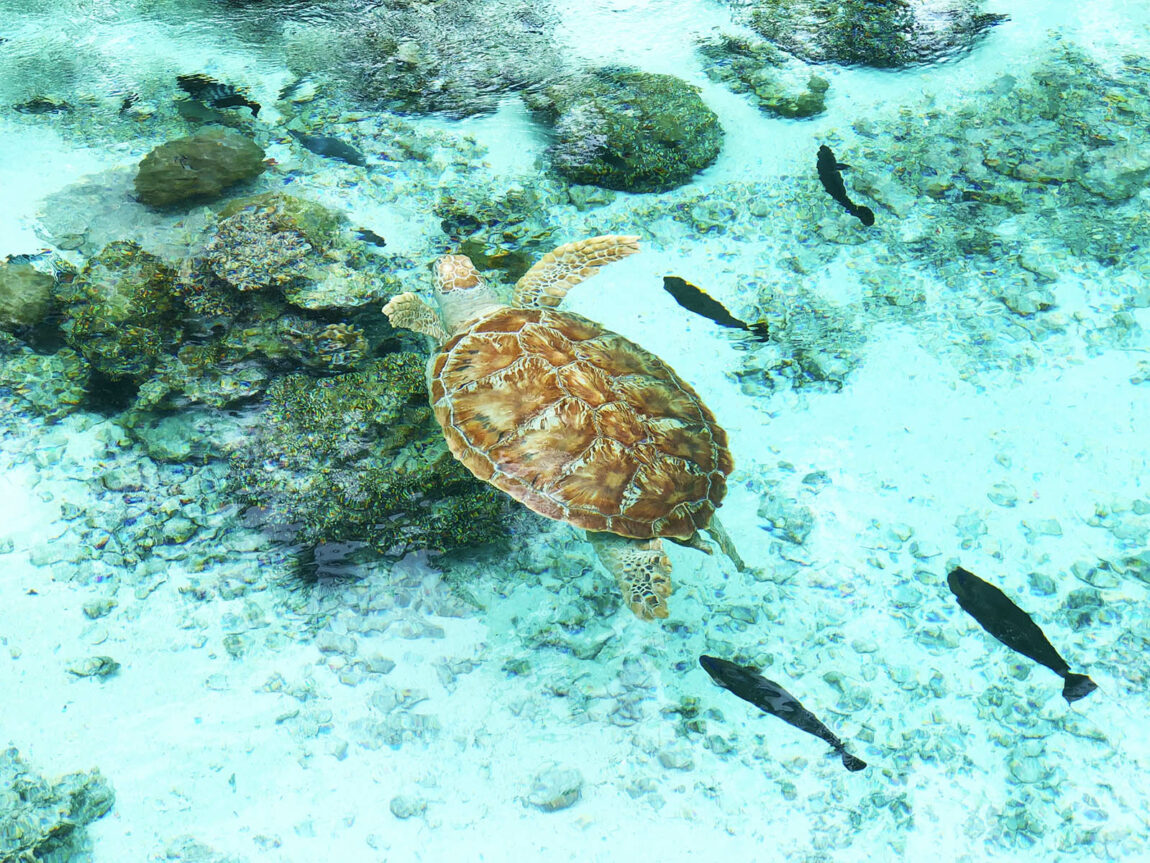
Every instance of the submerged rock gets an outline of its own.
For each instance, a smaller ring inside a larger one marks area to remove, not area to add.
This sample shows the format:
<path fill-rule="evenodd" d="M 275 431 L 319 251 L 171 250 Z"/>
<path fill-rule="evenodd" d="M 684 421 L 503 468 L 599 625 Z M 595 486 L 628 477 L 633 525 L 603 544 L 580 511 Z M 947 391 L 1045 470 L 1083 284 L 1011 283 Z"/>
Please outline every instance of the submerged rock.
<path fill-rule="evenodd" d="M 809 71 L 803 64 L 794 63 L 782 52 L 765 42 L 740 36 L 722 34 L 700 42 L 698 51 L 708 62 L 705 71 L 712 80 L 721 81 L 734 92 L 751 94 L 761 109 L 768 113 L 787 118 L 805 118 L 821 113 L 825 108 L 826 94 L 830 86 L 826 79 Z"/>
<path fill-rule="evenodd" d="M 878 68 L 896 68 L 938 61 L 970 49 L 980 36 L 993 25 L 1005 20 L 1007 16 L 978 12 L 982 4 L 976 0 L 892 0 L 886 3 L 867 0 L 840 0 L 834 4 L 817 0 L 754 0 L 750 16 L 751 26 L 761 35 L 795 56 L 809 62 L 865 65 Z"/>
<path fill-rule="evenodd" d="M 174 342 L 179 333 L 182 304 L 175 288 L 176 272 L 162 261 L 131 242 L 116 242 L 109 245 L 92 258 L 66 289 L 61 288 L 61 301 L 64 307 L 63 333 L 66 341 L 89 361 L 93 368 L 112 379 L 142 379 L 152 370 L 166 346 Z"/>
<path fill-rule="evenodd" d="M 52 423 L 78 410 L 86 397 L 91 371 L 89 364 L 77 352 L 65 347 L 52 354 L 40 354 L 26 348 L 0 361 L 0 385 L 10 387 L 14 393 L 24 399 L 33 410 Z"/>
<path fill-rule="evenodd" d="M 632 192 L 668 191 L 688 182 L 695 173 L 711 164 L 718 157 L 724 134 L 717 117 L 702 101 L 696 88 L 673 76 L 607 67 L 527 98 L 530 107 L 554 125 L 555 142 L 548 151 L 554 168 L 572 182 Z"/>
<path fill-rule="evenodd" d="M 34 326 L 43 320 L 51 308 L 55 279 L 26 263 L 10 263 L 0 262 L 0 327 L 11 328 Z"/>
<path fill-rule="evenodd" d="M 225 189 L 241 181 L 258 176 L 264 169 L 264 150 L 250 139 L 238 132 L 221 126 L 211 126 L 191 136 L 170 141 L 155 148 L 141 161 L 135 181 L 135 191 L 140 202 L 156 207 L 162 207 L 202 198 L 216 197 Z"/>

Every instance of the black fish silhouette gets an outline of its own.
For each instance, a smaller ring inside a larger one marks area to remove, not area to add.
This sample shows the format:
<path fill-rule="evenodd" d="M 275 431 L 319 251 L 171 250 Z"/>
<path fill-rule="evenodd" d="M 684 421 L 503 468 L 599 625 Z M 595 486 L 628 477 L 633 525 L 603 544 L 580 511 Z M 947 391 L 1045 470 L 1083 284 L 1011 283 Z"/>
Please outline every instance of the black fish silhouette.
<path fill-rule="evenodd" d="M 960 606 L 969 614 L 990 634 L 1005 645 L 1047 667 L 1064 679 L 1063 696 L 1070 703 L 1087 696 L 1098 687 L 1087 675 L 1070 673 L 1068 664 L 1050 643 L 1038 625 L 1002 591 L 961 567 L 956 567 L 947 577 L 948 585 L 957 598 Z"/>
<path fill-rule="evenodd" d="M 847 753 L 841 740 L 807 710 L 789 693 L 778 684 L 764 677 L 752 669 L 721 659 L 707 655 L 701 655 L 699 661 L 715 683 L 765 712 L 778 717 L 790 724 L 829 743 L 841 757 L 844 767 L 853 772 L 864 769 L 867 765 L 860 759 Z"/>
<path fill-rule="evenodd" d="M 362 241 L 381 248 L 386 246 L 386 239 L 370 229 L 361 227 L 356 229 L 356 237 Z"/>
<path fill-rule="evenodd" d="M 235 86 L 223 83 L 203 74 L 178 75 L 176 79 L 179 87 L 197 101 L 214 108 L 245 107 L 250 109 L 253 117 L 258 116 L 261 106 L 250 99 Z"/>
<path fill-rule="evenodd" d="M 763 323 L 748 324 L 732 316 L 721 303 L 715 300 L 700 288 L 676 276 L 664 276 L 664 289 L 684 308 L 709 319 L 720 326 L 741 329 L 750 333 L 758 340 L 765 341 L 769 338 L 767 325 Z"/>
<path fill-rule="evenodd" d="M 54 113 L 63 113 L 72 111 L 72 106 L 64 101 L 57 101 L 43 97 L 36 97 L 25 102 L 14 105 L 13 109 L 20 113 L 36 115 Z"/>
<path fill-rule="evenodd" d="M 839 170 L 850 168 L 848 165 L 838 162 L 829 147 L 823 145 L 819 147 L 817 162 L 817 170 L 819 178 L 824 188 L 836 202 L 840 204 L 852 215 L 856 217 L 866 226 L 872 226 L 875 221 L 874 212 L 867 207 L 855 205 L 848 196 Z"/>
<path fill-rule="evenodd" d="M 335 159 L 359 166 L 366 166 L 367 162 L 362 152 L 338 138 L 327 136 L 313 136 L 289 129 L 290 134 L 304 147 L 315 154 L 325 157 Z"/>

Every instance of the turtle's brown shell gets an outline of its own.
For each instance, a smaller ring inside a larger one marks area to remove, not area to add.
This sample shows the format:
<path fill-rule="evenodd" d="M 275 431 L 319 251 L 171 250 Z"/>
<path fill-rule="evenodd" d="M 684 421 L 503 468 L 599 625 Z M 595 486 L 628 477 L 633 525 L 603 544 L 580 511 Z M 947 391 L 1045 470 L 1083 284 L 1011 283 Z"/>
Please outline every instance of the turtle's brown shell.
<path fill-rule="evenodd" d="M 482 316 L 455 333 L 431 360 L 429 381 L 431 404 L 453 454 L 478 477 L 489 482 L 542 515 L 588 529 L 637 538 L 666 537 L 688 539 L 709 522 L 726 491 L 726 477 L 733 467 L 726 434 L 695 392 L 659 358 L 625 338 L 580 315 L 548 309 L 506 307 Z"/>

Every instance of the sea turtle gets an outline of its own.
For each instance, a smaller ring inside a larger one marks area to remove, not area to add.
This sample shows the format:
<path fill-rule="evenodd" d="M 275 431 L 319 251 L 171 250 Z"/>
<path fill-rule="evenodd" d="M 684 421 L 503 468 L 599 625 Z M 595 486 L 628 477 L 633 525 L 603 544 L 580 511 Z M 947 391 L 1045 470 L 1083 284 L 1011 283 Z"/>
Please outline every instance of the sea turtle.
<path fill-rule="evenodd" d="M 662 548 L 661 537 L 711 553 L 697 531 L 705 529 L 741 570 L 743 564 L 715 516 L 733 466 L 726 434 L 692 388 L 655 355 L 588 318 L 556 308 L 570 288 L 596 273 L 600 267 L 639 251 L 638 237 L 610 235 L 568 243 L 549 252 L 517 281 L 510 306 L 502 302 L 465 255 L 447 255 L 437 262 L 435 295 L 442 315 L 410 291 L 392 298 L 383 309 L 393 326 L 407 328 L 431 337 L 438 345 L 428 364 L 429 400 L 451 451 L 476 477 L 489 482 L 538 513 L 585 529 L 603 563 L 616 577 L 629 608 L 641 619 L 666 618 L 670 563 Z"/>

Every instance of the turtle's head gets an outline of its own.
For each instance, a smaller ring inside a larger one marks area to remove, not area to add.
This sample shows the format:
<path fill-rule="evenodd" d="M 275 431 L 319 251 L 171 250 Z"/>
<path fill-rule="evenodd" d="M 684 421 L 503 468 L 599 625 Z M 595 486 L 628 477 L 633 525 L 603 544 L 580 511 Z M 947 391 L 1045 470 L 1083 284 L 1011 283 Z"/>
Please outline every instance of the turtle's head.
<path fill-rule="evenodd" d="M 494 291 L 481 276 L 468 257 L 461 255 L 448 255 L 439 259 L 436 265 L 436 281 L 435 296 L 440 308 L 447 330 L 452 333 L 457 331 L 462 324 L 503 305 Z"/>

